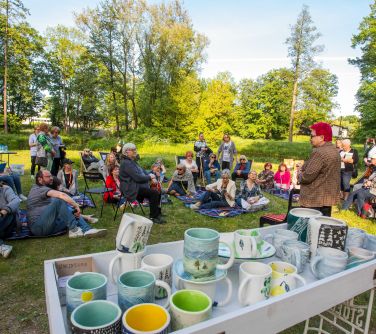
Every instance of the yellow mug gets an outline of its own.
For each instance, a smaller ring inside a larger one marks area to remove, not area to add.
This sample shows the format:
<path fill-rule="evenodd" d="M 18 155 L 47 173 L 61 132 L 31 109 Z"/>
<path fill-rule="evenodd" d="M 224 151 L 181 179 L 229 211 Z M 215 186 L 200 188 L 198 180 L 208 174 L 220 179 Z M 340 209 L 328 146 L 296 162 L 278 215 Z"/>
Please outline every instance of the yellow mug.
<path fill-rule="evenodd" d="M 122 334 L 139 334 L 143 333 L 154 334 L 165 334 L 169 333 L 170 321 L 170 314 L 166 309 L 159 305 L 151 303 L 143 303 L 145 304 L 140 304 L 130 307 L 124 314 L 122 318 Z"/>
<path fill-rule="evenodd" d="M 298 280 L 303 285 L 307 284 L 306 283 L 305 279 L 301 276 L 297 274 L 297 268 L 293 265 L 286 262 L 278 261 L 274 261 L 268 264 L 272 270 L 272 275 L 270 295 L 275 296 L 281 295 L 295 289 L 297 286 L 296 281 Z"/>

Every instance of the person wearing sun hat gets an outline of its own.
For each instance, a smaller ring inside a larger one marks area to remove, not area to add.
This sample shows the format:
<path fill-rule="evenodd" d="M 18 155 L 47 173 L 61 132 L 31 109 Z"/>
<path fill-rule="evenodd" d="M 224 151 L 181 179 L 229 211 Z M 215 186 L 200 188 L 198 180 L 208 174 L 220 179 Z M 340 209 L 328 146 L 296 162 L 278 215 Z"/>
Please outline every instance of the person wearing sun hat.
<path fill-rule="evenodd" d="M 325 216 L 331 216 L 331 207 L 339 203 L 340 199 L 340 179 L 341 159 L 335 146 L 332 142 L 332 129 L 329 123 L 319 122 L 314 124 L 310 127 L 311 131 L 311 144 L 313 148 L 312 152 L 309 158 L 302 167 L 299 179 L 301 184 L 299 201 L 301 206 L 318 210 L 322 212 Z"/>

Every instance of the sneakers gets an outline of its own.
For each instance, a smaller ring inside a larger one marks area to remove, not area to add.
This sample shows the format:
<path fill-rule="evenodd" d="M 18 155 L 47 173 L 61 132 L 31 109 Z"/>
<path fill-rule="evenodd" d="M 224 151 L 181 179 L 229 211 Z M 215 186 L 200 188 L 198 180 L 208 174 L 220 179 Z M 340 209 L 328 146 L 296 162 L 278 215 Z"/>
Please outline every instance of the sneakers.
<path fill-rule="evenodd" d="M 92 228 L 84 233 L 84 236 L 88 238 L 92 238 L 101 237 L 105 236 L 107 234 L 107 230 L 105 229 L 100 229 Z"/>
<path fill-rule="evenodd" d="M 83 237 L 84 235 L 83 231 L 78 227 L 76 227 L 70 230 L 69 231 L 69 238 L 76 238 Z"/>
<path fill-rule="evenodd" d="M 27 197 L 22 194 L 21 194 L 17 197 L 19 197 L 21 201 L 26 201 L 27 199 Z"/>
<path fill-rule="evenodd" d="M 11 252 L 13 247 L 9 245 L 3 244 L 1 245 L 0 246 L 0 253 L 4 258 L 8 258 L 8 256 L 9 256 Z"/>
<path fill-rule="evenodd" d="M 133 208 L 138 206 L 140 204 L 136 201 L 133 201 L 131 204 L 131 205 Z"/>
<path fill-rule="evenodd" d="M 89 223 L 94 224 L 95 224 L 100 220 L 97 218 L 93 217 L 93 215 L 82 215 L 81 213 L 81 217 Z"/>
<path fill-rule="evenodd" d="M 190 208 L 193 210 L 199 210 L 201 205 L 201 203 L 199 202 L 196 203 L 191 205 Z"/>

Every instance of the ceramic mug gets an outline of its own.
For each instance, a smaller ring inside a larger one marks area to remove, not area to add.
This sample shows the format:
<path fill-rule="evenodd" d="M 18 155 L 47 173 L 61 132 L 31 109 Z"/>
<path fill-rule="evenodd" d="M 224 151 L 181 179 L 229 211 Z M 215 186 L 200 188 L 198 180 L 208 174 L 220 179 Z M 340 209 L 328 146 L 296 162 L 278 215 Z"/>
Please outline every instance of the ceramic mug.
<path fill-rule="evenodd" d="M 260 232 L 256 229 L 248 230 L 242 229 L 234 232 L 235 258 L 254 258 L 260 256 L 260 252 L 263 241 Z"/>
<path fill-rule="evenodd" d="M 71 314 L 75 308 L 84 303 L 89 302 L 95 300 L 105 300 L 107 297 L 107 277 L 103 274 L 92 272 L 85 272 L 76 274 L 69 278 L 66 285 L 66 301 L 67 317 L 69 321 Z"/>
<path fill-rule="evenodd" d="M 240 265 L 239 270 L 239 284 L 238 297 L 239 303 L 243 306 L 251 305 L 258 302 L 268 299 L 270 295 L 270 291 L 272 275 L 272 270 L 270 266 L 263 263 L 253 262 L 245 262 Z"/>
<path fill-rule="evenodd" d="M 271 238 L 274 246 L 276 250 L 276 254 L 275 254 L 278 258 L 282 256 L 281 248 L 284 241 L 289 240 L 298 240 L 298 233 L 297 233 L 293 231 L 282 229 L 277 229 L 271 234 L 266 235 L 263 239 Z"/>
<path fill-rule="evenodd" d="M 124 252 L 135 253 L 143 251 L 147 243 L 153 223 L 151 220 L 139 215 L 127 213 L 124 213 L 122 218 L 116 239 L 116 247 L 119 251 Z"/>
<path fill-rule="evenodd" d="M 373 235 L 367 234 L 364 247 L 368 250 L 371 251 L 376 252 L 376 235 Z"/>
<path fill-rule="evenodd" d="M 144 257 L 141 262 L 141 269 L 152 272 L 156 277 L 158 279 L 165 282 L 172 288 L 172 270 L 173 258 L 166 254 L 151 254 Z M 155 297 L 158 299 L 167 297 L 167 291 L 161 287 L 157 287 Z"/>
<path fill-rule="evenodd" d="M 347 264 L 348 258 L 348 254 L 340 250 L 333 248 L 322 247 L 317 249 L 317 255 L 311 259 L 311 270 L 316 278 L 321 279 L 340 272 L 345 270 Z"/>
<path fill-rule="evenodd" d="M 201 277 L 207 277 L 213 275 L 216 269 L 220 269 L 225 270 L 230 268 L 234 261 L 234 252 L 231 246 L 228 244 L 219 240 L 220 236 L 218 232 L 212 229 L 204 228 L 192 228 L 185 231 L 184 240 L 184 256 L 183 260 L 184 270 L 196 278 Z M 231 254 L 227 264 L 219 264 L 218 252 L 219 244 L 220 242 L 229 247 Z"/>
<path fill-rule="evenodd" d="M 346 267 L 347 269 L 352 268 L 369 261 L 374 259 L 375 257 L 375 252 L 370 251 L 362 248 L 354 247 L 350 247 L 348 250 L 348 256 L 349 254 L 348 262 Z"/>
<path fill-rule="evenodd" d="M 297 268 L 293 265 L 286 262 L 278 261 L 274 261 L 268 264 L 272 270 L 272 277 L 270 295 L 275 296 L 281 295 L 295 289 L 297 286 L 297 280 L 303 285 L 307 284 L 306 283 L 305 279 L 301 276 L 297 274 Z"/>
<path fill-rule="evenodd" d="M 307 231 L 308 225 L 310 218 L 322 216 L 321 212 L 317 210 L 306 208 L 294 208 L 289 211 L 287 218 L 288 229 L 294 231 L 298 233 L 298 240 L 306 242 L 307 236 Z"/>
<path fill-rule="evenodd" d="M 109 275 L 113 283 L 116 284 L 119 274 L 132 270 L 139 269 L 141 266 L 141 262 L 145 252 L 144 251 L 136 253 L 128 253 L 117 251 L 117 255 L 110 261 L 109 268 Z"/>
<path fill-rule="evenodd" d="M 221 307 L 227 305 L 230 301 L 232 296 L 233 286 L 231 281 L 227 276 L 219 280 L 215 281 L 199 282 L 195 282 L 182 279 L 176 276 L 175 286 L 179 290 L 185 289 L 190 290 L 194 290 L 201 291 L 208 295 L 213 301 L 213 306 Z M 221 282 L 225 282 L 227 292 L 225 297 L 223 300 L 217 301 L 215 297 L 218 290 L 218 284 L 221 284 Z"/>
<path fill-rule="evenodd" d="M 142 270 L 134 270 L 122 274 L 118 279 L 118 303 L 123 312 L 124 311 L 135 305 L 143 303 L 154 303 L 155 299 L 155 293 L 156 287 L 160 287 L 164 288 L 167 292 L 168 297 L 172 296 L 171 295 L 171 290 L 170 286 L 166 283 L 162 281 L 156 279 L 154 274 L 148 271 Z M 167 308 L 169 304 L 169 299 L 162 305 Z"/>
<path fill-rule="evenodd" d="M 345 222 L 341 220 L 329 217 L 315 217 L 310 219 L 307 231 L 307 242 L 310 246 L 311 253 L 311 257 L 315 256 L 317 248 L 326 247 L 337 249 L 344 251 L 348 228 Z"/>
<path fill-rule="evenodd" d="M 346 250 L 353 247 L 362 248 L 363 248 L 366 242 L 367 237 L 367 233 L 364 230 L 356 228 L 349 228 L 348 231 L 346 239 Z"/>
<path fill-rule="evenodd" d="M 176 292 L 171 296 L 170 301 L 171 322 L 173 331 L 179 330 L 206 320 L 210 318 L 212 313 L 212 301 L 210 297 L 201 291 L 191 290 L 181 290 Z"/>
<path fill-rule="evenodd" d="M 310 248 L 308 244 L 301 241 L 291 240 L 287 240 L 283 242 L 281 249 L 281 259 L 284 261 L 294 265 L 297 269 L 298 273 L 303 272 L 306 264 L 309 260 L 310 256 Z"/>
<path fill-rule="evenodd" d="M 140 334 L 144 333 L 151 334 L 168 334 L 170 331 L 170 320 L 171 318 L 169 313 L 166 309 L 159 305 L 151 303 L 146 303 L 144 304 L 140 304 L 130 307 L 124 314 L 122 318 L 122 334 Z"/>
<path fill-rule="evenodd" d="M 71 316 L 71 330 L 73 334 L 118 334 L 121 330 L 121 318 L 122 312 L 118 305 L 112 302 L 105 300 L 95 300 L 78 306 L 73 312 Z"/>

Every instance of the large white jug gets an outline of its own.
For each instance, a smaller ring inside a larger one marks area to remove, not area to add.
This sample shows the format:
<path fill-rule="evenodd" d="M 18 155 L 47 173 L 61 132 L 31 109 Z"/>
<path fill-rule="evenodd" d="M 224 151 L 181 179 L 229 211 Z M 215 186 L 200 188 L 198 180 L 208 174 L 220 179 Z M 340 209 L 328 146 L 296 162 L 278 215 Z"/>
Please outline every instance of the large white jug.
<path fill-rule="evenodd" d="M 116 247 L 119 251 L 124 252 L 135 253 L 143 251 L 147 243 L 153 223 L 151 220 L 139 215 L 127 213 L 125 213 L 122 218 L 117 235 L 116 240 Z"/>

